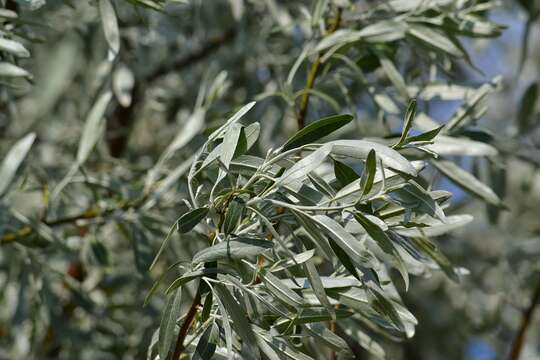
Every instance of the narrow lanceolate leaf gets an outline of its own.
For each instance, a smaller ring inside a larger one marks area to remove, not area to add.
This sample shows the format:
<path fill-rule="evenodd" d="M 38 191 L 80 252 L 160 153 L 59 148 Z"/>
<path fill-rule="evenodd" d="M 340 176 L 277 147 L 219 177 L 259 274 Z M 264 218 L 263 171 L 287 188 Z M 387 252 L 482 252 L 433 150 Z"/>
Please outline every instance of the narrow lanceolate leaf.
<path fill-rule="evenodd" d="M 432 197 L 429 193 L 416 183 L 411 182 L 400 186 L 390 193 L 390 197 L 400 205 L 407 209 L 410 209 L 417 212 L 439 218 L 443 223 L 445 220 L 445 214 L 440 206 Z"/>
<path fill-rule="evenodd" d="M 343 187 L 347 185 L 355 180 L 359 178 L 359 175 L 349 166 L 341 162 L 334 160 L 334 170 L 335 176 L 341 186 Z"/>
<path fill-rule="evenodd" d="M 234 273 L 233 271 L 223 268 L 210 267 L 212 268 L 204 268 L 199 270 L 188 272 L 184 274 L 180 277 L 174 280 L 166 290 L 166 293 L 169 293 L 178 288 L 186 284 L 195 279 L 202 277 L 218 274 L 225 274 Z"/>
<path fill-rule="evenodd" d="M 8 152 L 4 159 L 0 168 L 0 198 L 4 195 L 15 176 L 18 169 L 23 161 L 26 157 L 34 141 L 36 136 L 34 133 L 30 133 L 16 143 Z"/>
<path fill-rule="evenodd" d="M 169 351 L 170 351 L 175 338 L 175 333 L 176 321 L 180 315 L 181 297 L 181 289 L 179 288 L 173 293 L 169 294 L 166 306 L 162 316 L 159 331 L 158 350 L 160 359 L 167 359 Z"/>
<path fill-rule="evenodd" d="M 213 293 L 217 296 L 213 296 L 215 299 L 221 314 L 221 323 L 224 330 L 226 344 L 228 357 L 229 359 L 233 359 L 234 357 L 232 349 L 232 345 L 233 341 L 232 332 L 231 326 L 227 309 L 218 295 L 216 294 L 214 288 Z"/>
<path fill-rule="evenodd" d="M 111 62 L 118 54 L 120 47 L 120 37 L 119 33 L 118 24 L 115 11 L 112 5 L 110 0 L 99 0 L 99 9 L 103 27 L 105 37 L 109 46 L 109 53 L 108 57 Z"/>
<path fill-rule="evenodd" d="M 362 226 L 366 231 L 371 238 L 375 241 L 384 252 L 392 256 L 397 269 L 400 273 L 405 283 L 405 287 L 408 288 L 408 282 L 409 280 L 408 273 L 399 254 L 395 248 L 391 240 L 385 232 L 377 225 L 370 220 L 370 219 L 360 212 L 355 212 L 354 217 Z"/>
<path fill-rule="evenodd" d="M 190 211 L 183 215 L 178 219 L 177 226 L 179 233 L 186 233 L 193 229 L 197 224 L 205 218 L 208 213 L 209 209 L 206 207 L 202 207 Z"/>
<path fill-rule="evenodd" d="M 380 63 L 383 69 L 387 76 L 394 86 L 405 99 L 409 98 L 407 86 L 405 81 L 392 61 L 385 55 L 381 52 L 379 56 Z"/>
<path fill-rule="evenodd" d="M 227 210 L 223 224 L 223 232 L 227 235 L 233 233 L 236 228 L 239 224 L 242 218 L 243 213 L 245 208 L 245 202 L 239 199 L 233 199 L 230 203 Z"/>
<path fill-rule="evenodd" d="M 0 37 L 0 51 L 3 51 L 8 53 L 17 57 L 26 58 L 30 56 L 30 52 L 20 43 L 16 41 L 4 38 L 5 37 Z"/>
<path fill-rule="evenodd" d="M 221 152 L 219 157 L 224 166 L 228 169 L 236 151 L 239 142 L 242 126 L 236 123 L 231 125 L 227 132 L 225 134 L 221 148 Z"/>
<path fill-rule="evenodd" d="M 501 199 L 493 192 L 494 191 L 471 174 L 460 167 L 451 161 L 442 160 L 431 162 L 435 167 L 452 181 L 469 193 L 481 199 L 494 206 L 503 206 Z"/>
<path fill-rule="evenodd" d="M 328 135 L 352 121 L 353 116 L 345 114 L 346 115 L 337 115 L 324 118 L 314 122 L 305 127 L 288 140 L 283 146 L 284 151 L 299 147 L 306 144 L 312 143 L 321 138 Z"/>
<path fill-rule="evenodd" d="M 26 70 L 13 64 L 6 62 L 0 62 L 0 77 L 12 78 L 23 77 L 31 77 L 31 74 Z"/>
<path fill-rule="evenodd" d="M 308 330 L 306 331 L 311 335 L 319 342 L 332 349 L 343 354 L 347 354 L 347 355 L 351 353 L 350 349 L 346 341 L 328 329 L 326 325 L 322 323 L 315 323 L 313 324 L 305 324 L 303 327 Z"/>
<path fill-rule="evenodd" d="M 452 56 L 457 57 L 461 57 L 464 55 L 461 49 L 457 46 L 446 36 L 437 31 L 425 26 L 419 25 L 415 25 L 409 24 L 409 29 L 408 33 L 415 38 L 421 41 L 430 47 L 435 49 L 440 50 Z"/>
<path fill-rule="evenodd" d="M 273 242 L 267 240 L 244 238 L 237 238 L 233 240 L 226 240 L 216 245 L 207 248 L 194 255 L 192 262 L 197 263 L 224 260 L 232 260 L 246 258 L 258 255 L 272 248 L 273 248 Z"/>
<path fill-rule="evenodd" d="M 398 147 L 406 143 L 406 142 L 409 132 L 413 125 L 413 122 L 416 111 L 416 99 L 412 99 L 409 103 L 406 113 L 404 121 L 404 124 L 401 136 L 398 142 L 394 147 Z"/>
<path fill-rule="evenodd" d="M 381 144 L 364 140 L 339 140 L 328 143 L 332 145 L 332 154 L 338 156 L 361 160 L 366 159 L 370 151 L 374 150 L 385 166 L 398 171 L 412 176 L 416 176 L 417 172 L 410 162 L 399 153 L 393 149 Z"/>
<path fill-rule="evenodd" d="M 195 352 L 192 357 L 193 360 L 210 360 L 214 354 L 219 340 L 219 328 L 213 321 L 199 339 Z"/>
<path fill-rule="evenodd" d="M 367 159 L 366 157 L 365 165 L 360 182 L 360 187 L 362 191 L 362 196 L 363 196 L 369 193 L 373 187 L 375 176 L 377 169 L 377 165 L 376 154 L 374 150 L 371 150 L 368 154 Z"/>
<path fill-rule="evenodd" d="M 281 185 L 285 185 L 291 183 L 292 181 L 301 179 L 305 177 L 312 171 L 319 167 L 325 160 L 329 154 L 332 148 L 331 146 L 325 145 L 293 165 L 293 166 L 286 170 L 284 174 L 277 180 L 276 184 Z"/>
<path fill-rule="evenodd" d="M 238 303 L 225 286 L 217 283 L 214 287 L 216 294 L 220 299 L 224 307 L 227 311 L 233 322 L 233 327 L 235 331 L 239 336 L 243 343 L 243 347 L 246 355 L 251 359 L 260 359 L 260 353 L 258 349 L 255 335 L 246 315 L 244 310 Z M 222 316 L 226 316 L 226 314 L 222 314 Z"/>
<path fill-rule="evenodd" d="M 421 142 L 433 140 L 440 132 L 444 127 L 444 125 L 443 125 L 430 130 L 425 132 L 421 134 L 409 137 L 408 136 L 407 143 Z"/>
<path fill-rule="evenodd" d="M 326 294 L 323 283 L 312 259 L 309 259 L 304 265 L 305 270 L 308 277 L 313 290 L 317 298 L 326 309 L 335 321 L 336 316 L 334 309 L 329 300 Z"/>
<path fill-rule="evenodd" d="M 445 223 L 441 222 L 431 223 L 424 227 L 418 228 L 414 227 L 410 228 L 400 226 L 398 227 L 393 227 L 393 230 L 399 234 L 405 236 L 413 237 L 424 236 L 433 237 L 442 235 L 464 226 L 471 222 L 474 218 L 470 215 L 454 215 L 446 217 Z"/>
<path fill-rule="evenodd" d="M 434 260 L 445 273 L 448 277 L 457 282 L 459 278 L 456 272 L 452 266 L 449 260 L 440 251 L 428 238 L 423 236 L 419 237 L 411 237 L 410 241 L 414 243 L 415 247 L 426 254 Z"/>
<path fill-rule="evenodd" d="M 538 97 L 539 87 L 539 83 L 532 83 L 526 90 L 521 100 L 520 105 L 518 116 L 518 123 L 519 131 L 522 133 L 530 128 L 532 117 L 534 113 L 535 108 Z"/>
<path fill-rule="evenodd" d="M 440 135 L 435 139 L 433 144 L 429 144 L 424 146 L 427 149 L 440 155 L 451 156 L 495 156 L 499 152 L 492 146 L 483 142 L 471 140 L 466 138 L 454 137 Z"/>
<path fill-rule="evenodd" d="M 285 304 L 293 308 L 300 308 L 303 304 L 303 299 L 297 294 L 287 286 L 278 278 L 269 272 L 262 270 L 260 275 L 265 285 L 270 293 Z"/>
<path fill-rule="evenodd" d="M 222 135 L 225 130 L 232 124 L 235 123 L 241 119 L 256 103 L 257 102 L 251 102 L 245 105 L 226 121 L 225 124 L 211 134 L 208 139 L 209 141 L 213 141 Z"/>
<path fill-rule="evenodd" d="M 112 91 L 107 91 L 101 95 L 91 109 L 86 119 L 83 131 L 79 145 L 76 159 L 78 164 L 81 165 L 85 162 L 94 146 L 98 141 L 104 127 L 104 116 L 108 105 L 112 97 Z"/>
<path fill-rule="evenodd" d="M 336 221 L 325 215 L 315 215 L 313 218 L 321 229 L 331 238 L 335 241 L 337 245 L 341 248 L 360 266 L 364 266 L 369 267 L 373 266 L 373 256 L 365 248 L 361 242 L 348 232 L 338 223 Z"/>

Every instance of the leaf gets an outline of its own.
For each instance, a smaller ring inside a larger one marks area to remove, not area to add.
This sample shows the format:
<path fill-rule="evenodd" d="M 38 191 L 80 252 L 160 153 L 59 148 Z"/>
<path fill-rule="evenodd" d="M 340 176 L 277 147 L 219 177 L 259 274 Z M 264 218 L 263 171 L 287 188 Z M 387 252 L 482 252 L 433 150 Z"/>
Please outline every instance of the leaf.
<path fill-rule="evenodd" d="M 278 278 L 269 272 L 262 269 L 260 273 L 260 276 L 267 288 L 274 296 L 285 304 L 293 308 L 300 308 L 303 304 L 303 299 L 288 287 Z"/>
<path fill-rule="evenodd" d="M 336 244 L 346 252 L 352 259 L 355 262 L 360 266 L 370 267 L 374 265 L 373 260 L 374 261 L 372 254 L 368 252 L 361 242 L 348 232 L 338 223 L 336 221 L 325 215 L 314 215 L 312 218 L 323 231 L 325 233 L 336 242 Z"/>
<path fill-rule="evenodd" d="M 328 327 L 321 323 L 315 323 L 313 324 L 305 324 L 304 327 L 310 335 L 314 337 L 314 341 L 315 340 L 322 343 L 326 346 L 335 351 L 345 355 L 352 353 L 346 341 L 328 329 Z"/>
<path fill-rule="evenodd" d="M 176 320 L 180 316 L 181 298 L 181 287 L 174 292 L 168 295 L 167 303 L 163 312 L 159 330 L 158 351 L 161 359 L 167 359 L 169 351 L 170 351 L 175 337 Z"/>
<path fill-rule="evenodd" d="M 99 9 L 101 17 L 105 37 L 109 46 L 109 51 L 108 58 L 110 62 L 118 55 L 120 48 L 120 37 L 116 15 L 115 11 L 110 1 L 111 0 L 99 0 Z"/>
<path fill-rule="evenodd" d="M 406 143 L 406 142 L 409 132 L 413 125 L 413 122 L 416 111 L 416 99 L 411 99 L 408 106 L 405 117 L 404 122 L 403 131 L 402 129 L 402 134 L 398 142 L 394 147 L 399 147 Z"/>
<path fill-rule="evenodd" d="M 25 77 L 30 78 L 32 77 L 30 73 L 26 70 L 13 64 L 6 62 L 0 62 L 0 77 L 10 77 L 8 78 Z"/>
<path fill-rule="evenodd" d="M 16 41 L 4 38 L 5 37 L 0 36 L 0 51 L 3 51 L 20 58 L 26 58 L 30 57 L 30 52 L 20 43 Z"/>
<path fill-rule="evenodd" d="M 242 215 L 244 211 L 245 207 L 245 202 L 240 199 L 236 198 L 231 201 L 227 209 L 224 220 L 223 225 L 223 232 L 227 235 L 232 234 L 239 224 L 242 219 Z"/>
<path fill-rule="evenodd" d="M 450 39 L 439 32 L 425 26 L 414 24 L 409 24 L 408 34 L 419 40 L 423 42 L 430 47 L 434 49 L 442 51 L 449 55 L 456 57 L 463 57 L 464 55 L 463 51 L 453 43 Z"/>
<path fill-rule="evenodd" d="M 97 101 L 92 107 L 87 116 L 80 141 L 76 158 L 79 166 L 83 164 L 87 159 L 91 151 L 100 137 L 104 127 L 104 115 L 108 105 L 112 97 L 111 91 L 106 91 L 98 97 Z"/>
<path fill-rule="evenodd" d="M 347 185 L 355 180 L 359 178 L 359 175 L 349 166 L 341 162 L 334 160 L 334 170 L 335 176 L 341 186 L 343 187 Z"/>
<path fill-rule="evenodd" d="M 376 152 L 372 149 L 368 154 L 366 160 L 364 170 L 360 182 L 360 187 L 362 190 L 362 196 L 364 196 L 370 192 L 373 187 L 374 182 L 377 169 Z"/>
<path fill-rule="evenodd" d="M 174 280 L 164 292 L 168 293 L 180 287 L 197 278 L 202 277 L 209 275 L 222 274 L 235 273 L 229 270 L 222 268 L 211 267 L 209 268 L 205 268 L 198 270 L 185 273 L 180 277 Z"/>
<path fill-rule="evenodd" d="M 472 221 L 473 217 L 469 215 L 453 215 L 447 217 L 444 223 L 439 221 L 427 224 L 427 226 L 423 227 L 414 227 L 410 228 L 399 226 L 392 228 L 395 232 L 403 236 L 415 237 L 422 236 L 426 236 L 430 237 L 439 236 L 455 230 L 456 229 L 464 226 Z"/>
<path fill-rule="evenodd" d="M 396 151 L 382 144 L 364 140 L 339 140 L 328 143 L 332 145 L 332 155 L 347 157 L 349 158 L 362 160 L 366 159 L 370 151 L 373 150 L 377 153 L 378 158 L 382 160 L 385 166 L 403 173 L 413 176 L 417 176 L 417 171 L 411 164 L 409 161 Z"/>
<path fill-rule="evenodd" d="M 257 102 L 251 102 L 245 105 L 226 121 L 225 124 L 211 134 L 208 139 L 209 141 L 213 141 L 219 137 L 222 136 L 223 132 L 232 124 L 235 123 L 243 117 L 256 103 Z"/>
<path fill-rule="evenodd" d="M 408 136 L 407 143 L 421 142 L 426 141 L 430 141 L 434 139 L 444 127 L 444 125 L 438 127 L 418 135 L 409 137 Z"/>
<path fill-rule="evenodd" d="M 175 231 L 176 227 L 177 229 L 178 219 L 170 228 L 156 255 L 151 265 L 150 266 L 149 270 L 152 270 L 156 264 L 161 255 L 165 249 L 169 242 L 171 237 Z"/>
<path fill-rule="evenodd" d="M 252 359 L 260 359 L 260 353 L 258 349 L 256 339 L 251 326 L 245 314 L 245 312 L 240 306 L 225 286 L 221 284 L 217 284 L 213 287 L 215 292 L 222 302 L 233 322 L 233 327 L 235 331 L 239 336 L 243 343 L 246 351 L 246 356 Z M 221 315 L 226 317 L 226 313 Z"/>
<path fill-rule="evenodd" d="M 523 133 L 530 128 L 531 124 L 531 119 L 534 112 L 538 97 L 539 87 L 538 83 L 531 83 L 527 88 L 521 100 L 517 119 L 518 121 L 518 126 L 520 133 Z"/>
<path fill-rule="evenodd" d="M 324 289 L 334 289 L 338 288 L 359 287 L 363 287 L 363 282 L 357 279 L 349 277 L 335 277 L 323 276 L 319 278 L 320 285 Z M 299 290 L 306 289 L 314 289 L 314 285 L 309 277 L 296 277 L 293 279 L 285 279 L 281 280 L 284 285 L 291 289 Z"/>
<path fill-rule="evenodd" d="M 129 226 L 131 238 L 132 241 L 136 267 L 139 272 L 143 275 L 147 273 L 149 269 L 153 259 L 152 255 L 153 253 L 153 249 L 150 243 L 148 238 L 142 229 L 138 226 L 134 224 L 130 223 Z"/>
<path fill-rule="evenodd" d="M 0 170 L 0 199 L 5 194 L 15 176 L 18 169 L 23 161 L 26 157 L 36 137 L 35 133 L 30 133 L 15 143 L 4 158 Z"/>
<path fill-rule="evenodd" d="M 205 218 L 208 213 L 209 209 L 206 207 L 202 207 L 190 211 L 183 215 L 178 219 L 177 224 L 178 232 L 182 233 L 186 233 L 193 229 L 197 224 Z"/>
<path fill-rule="evenodd" d="M 410 240 L 415 246 L 430 257 L 436 262 L 449 278 L 457 282 L 459 281 L 459 277 L 449 261 L 432 242 L 428 241 L 430 240 L 424 236 L 419 237 L 411 237 Z"/>
<path fill-rule="evenodd" d="M 471 174 L 467 172 L 453 162 L 445 160 L 432 161 L 432 163 L 436 168 L 453 182 L 469 193 L 481 199 L 494 206 L 503 207 L 503 204 L 499 197 L 493 192 L 494 191 Z"/>
<path fill-rule="evenodd" d="M 450 156 L 458 155 L 463 156 L 494 156 L 498 154 L 498 151 L 491 145 L 478 141 L 471 140 L 466 138 L 454 137 L 440 135 L 435 139 L 434 143 L 422 146 L 439 155 Z"/>
<path fill-rule="evenodd" d="M 210 360 L 214 354 L 216 350 L 217 344 L 219 340 L 219 330 L 217 325 L 213 321 L 211 324 L 205 331 L 200 338 L 194 353 L 192 357 L 193 360 Z"/>
<path fill-rule="evenodd" d="M 407 86 L 402 76 L 397 69 L 394 64 L 383 52 L 379 52 L 378 54 L 381 65 L 388 78 L 400 94 L 400 95 L 406 99 L 410 98 L 409 97 Z"/>
<path fill-rule="evenodd" d="M 328 298 L 325 291 L 324 285 L 312 259 L 309 260 L 304 263 L 304 268 L 309 279 L 313 291 L 317 298 L 326 309 L 334 320 L 336 319 L 335 311 Z"/>
<path fill-rule="evenodd" d="M 268 270 L 272 272 L 277 272 L 285 269 L 290 267 L 305 263 L 307 261 L 313 257 L 315 253 L 315 250 L 311 249 L 295 255 L 293 258 L 290 258 L 276 266 L 273 266 Z"/>
<path fill-rule="evenodd" d="M 389 194 L 391 198 L 400 205 L 407 209 L 411 209 L 420 214 L 427 214 L 433 217 L 436 217 L 445 222 L 445 215 L 442 209 L 428 192 L 415 183 L 409 182 L 398 187 Z"/>
<path fill-rule="evenodd" d="M 234 359 L 232 348 L 232 344 L 233 342 L 231 326 L 227 309 L 224 305 L 218 294 L 214 294 L 217 296 L 213 296 L 217 303 L 221 313 L 222 327 L 223 325 L 224 330 L 228 356 L 229 359 Z M 215 292 L 215 288 L 213 291 Z"/>
<path fill-rule="evenodd" d="M 326 145 L 321 147 L 293 165 L 293 166 L 286 170 L 282 176 L 276 181 L 276 184 L 283 186 L 288 184 L 295 180 L 300 179 L 306 176 L 312 171 L 319 167 L 325 160 L 331 151 L 332 146 Z"/>
<path fill-rule="evenodd" d="M 375 241 L 384 252 L 392 256 L 395 261 L 395 264 L 403 279 L 405 283 L 405 288 L 408 289 L 408 273 L 399 254 L 395 248 L 391 240 L 385 232 L 368 218 L 360 212 L 354 212 L 354 217 L 362 226 L 366 231 L 371 238 Z"/>
<path fill-rule="evenodd" d="M 194 255 L 192 262 L 195 263 L 208 262 L 212 261 L 242 259 L 258 255 L 274 247 L 273 242 L 267 240 L 246 238 L 237 238 L 233 240 L 226 240 L 216 245 L 206 248 Z"/>
<path fill-rule="evenodd" d="M 228 169 L 236 151 L 239 141 L 242 128 L 240 124 L 235 123 L 230 126 L 228 130 L 225 134 L 221 148 L 221 151 L 219 157 L 223 165 Z"/>
<path fill-rule="evenodd" d="M 285 151 L 302 146 L 303 145 L 311 143 L 329 134 L 346 125 L 352 121 L 353 116 L 345 114 L 347 115 L 336 115 L 324 118 L 314 122 L 308 125 L 299 131 L 283 145 L 283 150 Z"/>

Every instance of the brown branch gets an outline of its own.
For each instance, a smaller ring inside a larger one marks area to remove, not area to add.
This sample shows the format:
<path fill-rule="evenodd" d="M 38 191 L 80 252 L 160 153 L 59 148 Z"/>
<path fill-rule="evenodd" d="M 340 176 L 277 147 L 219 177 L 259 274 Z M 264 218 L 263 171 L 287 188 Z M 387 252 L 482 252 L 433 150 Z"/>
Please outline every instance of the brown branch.
<path fill-rule="evenodd" d="M 79 214 L 48 221 L 46 220 L 42 221 L 43 224 L 52 227 L 60 226 L 68 224 L 73 224 L 80 220 L 87 220 L 101 217 L 105 217 L 119 210 L 127 210 L 133 208 L 137 208 L 143 204 L 143 200 L 130 203 L 127 202 L 120 204 L 116 207 L 101 210 L 97 207 L 92 207 Z M 0 245 L 5 245 L 30 236 L 36 231 L 32 226 L 25 226 L 15 231 L 6 233 L 0 237 Z"/>
<path fill-rule="evenodd" d="M 233 40 L 236 34 L 236 29 L 230 29 L 222 34 L 211 39 L 200 49 L 186 56 L 177 59 L 170 63 L 161 65 L 145 77 L 145 81 L 150 83 L 167 74 L 173 71 L 179 71 L 193 64 L 206 57 L 225 44 Z"/>
<path fill-rule="evenodd" d="M 510 354 L 509 355 L 508 360 L 518 360 L 524 343 L 526 332 L 532 321 L 534 312 L 536 307 L 540 301 L 540 278 L 537 283 L 529 306 L 523 314 L 522 320 L 517 334 L 513 342 Z"/>
<path fill-rule="evenodd" d="M 319 73 L 322 64 L 321 59 L 321 54 L 319 53 L 309 72 L 305 88 L 301 99 L 299 111 L 297 115 L 297 122 L 298 130 L 302 129 L 305 125 L 305 119 L 307 112 L 312 88 L 313 89 L 315 81 Z M 328 35 L 336 31 L 340 25 L 342 12 L 342 8 L 337 8 L 336 14 L 335 18 L 328 29 L 326 35 Z"/>
<path fill-rule="evenodd" d="M 185 348 L 183 343 L 188 333 L 197 312 L 197 309 L 200 304 L 201 300 L 201 291 L 200 287 L 199 287 L 189 310 L 179 331 L 173 355 L 172 360 L 178 360 Z"/>

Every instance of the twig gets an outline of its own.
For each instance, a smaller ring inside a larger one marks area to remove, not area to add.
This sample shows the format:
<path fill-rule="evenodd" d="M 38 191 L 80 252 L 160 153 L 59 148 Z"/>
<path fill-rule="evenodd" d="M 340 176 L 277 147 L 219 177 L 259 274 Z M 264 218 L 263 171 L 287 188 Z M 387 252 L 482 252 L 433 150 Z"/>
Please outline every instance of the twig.
<path fill-rule="evenodd" d="M 309 91 L 313 89 L 315 81 L 319 73 L 322 62 L 321 61 L 321 54 L 319 53 L 314 63 L 313 63 L 309 72 L 305 88 L 301 99 L 299 111 L 297 116 L 297 120 L 298 130 L 302 129 L 305 125 L 305 117 L 307 113 L 311 91 Z M 332 23 L 331 23 L 326 35 L 328 35 L 336 31 L 339 26 L 341 21 L 342 9 L 338 7 L 336 12 L 336 16 Z"/>
<path fill-rule="evenodd" d="M 526 332 L 532 321 L 534 312 L 536 307 L 540 301 L 540 278 L 537 283 L 529 306 L 523 314 L 521 324 L 517 334 L 513 342 L 510 354 L 509 355 L 508 360 L 518 360 L 524 343 L 525 337 Z"/>
<path fill-rule="evenodd" d="M 171 63 L 161 65 L 145 77 L 145 81 L 150 83 L 167 74 L 173 71 L 179 71 L 193 64 L 209 55 L 223 45 L 231 41 L 236 36 L 236 29 L 230 29 L 222 34 L 209 40 L 203 47 L 189 55 L 177 59 Z"/>
<path fill-rule="evenodd" d="M 197 312 L 197 309 L 200 304 L 201 300 L 201 289 L 199 284 L 199 287 L 189 310 L 179 331 L 173 355 L 172 360 L 179 360 L 180 356 L 184 349 L 184 341 L 188 333 Z"/>
<path fill-rule="evenodd" d="M 96 207 L 92 207 L 79 214 L 48 221 L 46 220 L 42 221 L 43 224 L 52 227 L 75 223 L 79 220 L 85 220 L 98 218 L 107 216 L 119 210 L 127 210 L 133 208 L 137 208 L 142 205 L 143 201 L 135 201 L 137 202 L 119 204 L 117 207 L 101 210 Z M 27 237 L 31 235 L 36 231 L 32 226 L 24 226 L 18 230 L 3 234 L 0 239 L 0 245 L 5 245 Z"/>

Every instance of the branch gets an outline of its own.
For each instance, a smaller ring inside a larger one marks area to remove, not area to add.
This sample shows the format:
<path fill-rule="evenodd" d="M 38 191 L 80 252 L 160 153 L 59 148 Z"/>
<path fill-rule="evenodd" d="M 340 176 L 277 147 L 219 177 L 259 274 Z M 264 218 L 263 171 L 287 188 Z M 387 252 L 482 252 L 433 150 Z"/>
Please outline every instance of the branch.
<path fill-rule="evenodd" d="M 319 53 L 315 61 L 312 65 L 307 79 L 306 86 L 303 93 L 300 104 L 300 108 L 297 116 L 297 120 L 298 130 L 302 129 L 305 125 L 305 117 L 307 113 L 311 91 L 309 91 L 313 89 L 315 81 L 319 73 L 321 65 L 321 54 Z M 340 25 L 342 12 L 342 9 L 338 7 L 337 9 L 336 16 L 334 20 L 327 31 L 326 36 L 336 31 Z"/>
<path fill-rule="evenodd" d="M 193 64 L 209 55 L 223 45 L 233 40 L 236 34 L 236 29 L 230 29 L 222 34 L 209 40 L 203 47 L 189 55 L 177 59 L 171 63 L 165 64 L 158 67 L 151 73 L 145 77 L 145 81 L 150 83 L 167 74 L 173 71 L 179 71 Z"/>
<path fill-rule="evenodd" d="M 132 203 L 126 202 L 112 208 L 101 210 L 97 207 L 92 207 L 79 214 L 49 221 L 45 220 L 41 222 L 50 227 L 54 227 L 69 224 L 73 224 L 80 220 L 94 219 L 100 217 L 105 217 L 119 210 L 125 210 L 138 208 L 145 201 L 141 200 Z M 0 239 L 0 245 L 5 245 L 27 237 L 35 233 L 35 229 L 30 226 L 24 226 L 18 230 L 8 233 L 3 234 Z"/>
<path fill-rule="evenodd" d="M 192 324 L 194 319 L 197 312 L 197 308 L 200 304 L 201 300 L 201 289 L 199 284 L 199 287 L 189 310 L 179 331 L 172 360 L 178 360 L 181 354 L 185 348 L 183 344 L 186 337 Z"/>
<path fill-rule="evenodd" d="M 529 306 L 523 315 L 520 327 L 516 336 L 513 342 L 510 354 L 507 360 L 518 360 L 524 343 L 525 337 L 526 332 L 532 320 L 534 312 L 536 307 L 540 301 L 540 278 L 537 283 Z"/>

